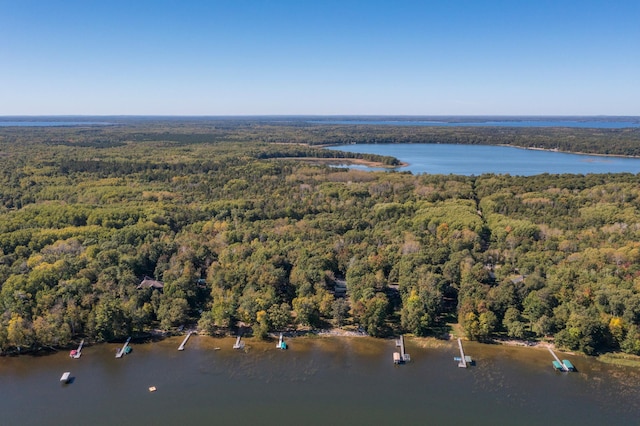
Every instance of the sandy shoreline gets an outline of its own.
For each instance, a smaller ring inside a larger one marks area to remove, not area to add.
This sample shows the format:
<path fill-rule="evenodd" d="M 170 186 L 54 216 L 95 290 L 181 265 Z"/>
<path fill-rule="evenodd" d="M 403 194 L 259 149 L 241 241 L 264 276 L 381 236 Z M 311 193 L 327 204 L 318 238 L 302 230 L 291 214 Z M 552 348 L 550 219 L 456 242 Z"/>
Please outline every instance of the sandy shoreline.
<path fill-rule="evenodd" d="M 330 328 L 332 329 L 310 330 L 299 330 L 282 332 L 283 336 L 290 338 L 294 338 L 311 336 L 332 337 L 371 337 L 363 330 L 346 330 L 338 328 Z M 528 340 L 506 339 L 492 339 L 485 344 L 496 344 L 510 346 L 537 348 L 548 348 L 557 350 L 554 344 L 550 342 Z M 457 337 L 451 334 L 440 338 L 431 336 L 427 337 L 423 337 L 407 335 L 407 337 L 417 341 L 430 342 L 445 342 L 457 340 Z M 274 333 L 272 332 L 269 337 L 277 339 L 281 333 L 278 332 Z M 463 342 L 469 339 L 462 337 Z"/>

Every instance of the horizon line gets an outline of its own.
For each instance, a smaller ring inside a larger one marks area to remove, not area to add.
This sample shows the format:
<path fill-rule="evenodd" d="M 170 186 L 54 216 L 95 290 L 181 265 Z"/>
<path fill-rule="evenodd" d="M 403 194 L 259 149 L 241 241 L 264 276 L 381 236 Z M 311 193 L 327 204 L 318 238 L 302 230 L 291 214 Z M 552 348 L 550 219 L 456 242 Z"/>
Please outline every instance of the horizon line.
<path fill-rule="evenodd" d="M 504 118 L 550 118 L 548 117 L 560 118 L 640 118 L 640 115 L 589 114 L 13 114 L 11 115 L 0 115 L 0 119 L 7 118 L 13 118 L 50 117 L 54 118 L 77 117 L 120 117 L 125 118 L 130 117 L 134 118 L 143 117 L 161 117 L 172 118 L 176 117 L 193 118 L 229 118 L 278 117 L 364 117 L 372 118 L 381 117 L 414 118 L 446 117 L 449 118 L 458 117 L 481 118 L 495 117 Z"/>

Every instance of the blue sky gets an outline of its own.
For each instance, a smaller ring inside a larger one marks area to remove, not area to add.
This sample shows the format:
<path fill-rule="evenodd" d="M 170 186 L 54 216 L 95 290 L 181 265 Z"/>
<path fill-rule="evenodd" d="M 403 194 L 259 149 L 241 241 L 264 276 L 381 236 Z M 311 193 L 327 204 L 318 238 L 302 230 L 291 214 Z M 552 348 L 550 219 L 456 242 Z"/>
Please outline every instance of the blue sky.
<path fill-rule="evenodd" d="M 82 0 L 0 0 L 0 115 L 311 115 L 640 115 L 640 0 L 475 1 L 237 0 L 114 0 L 104 1 Z"/>

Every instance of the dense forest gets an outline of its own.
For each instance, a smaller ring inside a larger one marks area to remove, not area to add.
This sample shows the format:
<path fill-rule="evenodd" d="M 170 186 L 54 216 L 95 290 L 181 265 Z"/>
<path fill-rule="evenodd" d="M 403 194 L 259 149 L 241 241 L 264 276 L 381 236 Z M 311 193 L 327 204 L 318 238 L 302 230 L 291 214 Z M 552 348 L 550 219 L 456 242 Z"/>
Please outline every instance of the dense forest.
<path fill-rule="evenodd" d="M 361 171 L 299 161 L 295 157 L 353 157 L 395 165 L 397 159 L 324 150 L 312 145 L 370 142 L 504 143 L 586 152 L 640 155 L 639 130 L 374 127 L 233 120 L 146 120 L 99 126 L 42 128 L 0 127 L 0 348 L 1 352 L 63 346 L 80 337 L 102 342 L 157 328 L 165 330 L 193 322 L 209 333 L 224 333 L 243 324 L 259 337 L 281 329 L 339 327 L 359 328 L 376 337 L 405 332 L 421 335 L 441 335 L 450 323 L 458 322 L 469 338 L 481 340 L 503 337 L 520 339 L 553 338 L 558 346 L 591 354 L 613 351 L 640 354 L 640 176 L 631 174 L 508 176 L 490 174 L 472 177 Z M 140 285 L 148 276 L 157 286 Z"/>

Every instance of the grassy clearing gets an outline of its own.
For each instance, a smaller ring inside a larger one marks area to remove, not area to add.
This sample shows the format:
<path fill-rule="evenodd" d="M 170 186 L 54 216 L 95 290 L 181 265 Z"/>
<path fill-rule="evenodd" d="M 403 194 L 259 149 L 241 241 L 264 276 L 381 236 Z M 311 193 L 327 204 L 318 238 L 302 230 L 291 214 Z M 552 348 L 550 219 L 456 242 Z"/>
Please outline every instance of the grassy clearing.
<path fill-rule="evenodd" d="M 609 364 L 632 367 L 640 368 L 640 356 L 616 353 L 617 354 L 605 354 L 596 358 L 600 361 Z"/>

